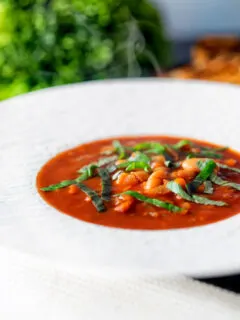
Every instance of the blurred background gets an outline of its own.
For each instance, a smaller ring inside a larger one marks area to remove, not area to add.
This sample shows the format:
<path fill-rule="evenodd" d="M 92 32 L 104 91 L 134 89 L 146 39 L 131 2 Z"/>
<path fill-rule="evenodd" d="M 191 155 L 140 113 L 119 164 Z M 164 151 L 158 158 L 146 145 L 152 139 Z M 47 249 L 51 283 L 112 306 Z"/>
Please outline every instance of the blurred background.
<path fill-rule="evenodd" d="M 0 101 L 27 92 L 58 85 L 92 80 L 128 77 L 143 77 L 152 76 L 182 78 L 194 78 L 207 80 L 240 83 L 240 46 L 238 35 L 240 28 L 240 0 L 234 0 L 118 0 L 0 0 Z"/>

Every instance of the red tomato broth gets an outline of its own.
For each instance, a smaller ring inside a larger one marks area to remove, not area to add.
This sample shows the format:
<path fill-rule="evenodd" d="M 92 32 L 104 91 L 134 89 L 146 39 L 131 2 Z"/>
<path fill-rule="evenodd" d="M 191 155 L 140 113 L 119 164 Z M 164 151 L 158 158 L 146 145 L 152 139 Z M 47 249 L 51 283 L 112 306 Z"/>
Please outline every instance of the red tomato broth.
<path fill-rule="evenodd" d="M 184 215 L 177 213 L 172 213 L 165 209 L 155 207 L 145 203 L 137 201 L 135 205 L 126 213 L 115 212 L 112 201 L 106 204 L 107 212 L 99 213 L 90 201 L 86 201 L 86 194 L 80 191 L 74 194 L 69 194 L 68 187 L 51 192 L 44 192 L 40 188 L 65 180 L 77 178 L 77 170 L 91 162 L 95 162 L 101 157 L 100 152 L 103 147 L 111 145 L 114 138 L 87 143 L 61 153 L 57 155 L 45 164 L 37 175 L 37 187 L 40 194 L 46 202 L 60 211 L 78 219 L 96 224 L 112 227 L 131 229 L 150 230 L 154 230 L 184 228 L 199 226 L 208 224 L 228 218 L 240 212 L 240 192 L 227 187 L 214 186 L 214 195 L 207 195 L 209 199 L 226 201 L 230 206 L 224 207 L 219 207 L 202 205 L 191 203 L 191 208 L 188 214 Z M 162 143 L 175 144 L 181 139 L 177 137 L 153 136 L 146 136 L 142 137 L 125 137 L 117 139 L 125 145 L 132 145 L 146 141 L 154 141 Z M 101 182 L 99 177 L 95 177 L 83 182 L 88 186 L 95 190 L 101 191 Z M 240 174 L 223 170 L 224 173 L 223 178 L 240 184 Z M 237 160 L 237 167 L 240 162 L 240 154 L 230 149 L 223 152 L 224 158 L 231 158 Z M 177 200 L 174 194 L 157 197 L 162 200 L 169 201 L 177 205 L 183 200 Z M 215 148 L 219 146 L 206 142 L 199 141 L 192 139 L 187 139 L 199 145 Z M 149 213 L 158 214 L 158 217 L 152 217 Z M 138 187 L 130 189 L 138 191 Z M 113 190 L 113 192 L 117 192 L 117 189 Z"/>

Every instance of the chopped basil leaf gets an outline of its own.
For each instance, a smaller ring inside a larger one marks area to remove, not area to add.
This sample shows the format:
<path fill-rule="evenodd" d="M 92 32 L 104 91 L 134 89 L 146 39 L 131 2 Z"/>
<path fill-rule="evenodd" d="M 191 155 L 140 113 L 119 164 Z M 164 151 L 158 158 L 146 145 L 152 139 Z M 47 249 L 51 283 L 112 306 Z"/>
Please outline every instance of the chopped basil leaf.
<path fill-rule="evenodd" d="M 167 188 L 172 192 L 178 195 L 182 198 L 189 201 L 192 201 L 192 197 L 187 193 L 185 192 L 181 186 L 177 183 L 173 181 L 171 181 L 167 183 Z"/>
<path fill-rule="evenodd" d="M 229 170 L 232 171 L 239 173 L 240 173 L 240 168 L 231 167 L 224 164 L 218 163 L 217 162 L 217 166 L 223 169 Z"/>
<path fill-rule="evenodd" d="M 45 187 L 41 188 L 41 190 L 46 192 L 50 191 L 54 191 L 61 188 L 67 187 L 75 183 L 75 180 L 63 180 L 62 182 L 55 184 L 50 185 L 47 187 Z"/>
<path fill-rule="evenodd" d="M 213 194 L 214 189 L 213 188 L 212 182 L 208 180 L 204 182 L 204 193 L 207 194 Z"/>
<path fill-rule="evenodd" d="M 173 160 L 179 157 L 178 152 L 174 149 L 172 145 L 166 144 L 165 147 L 166 145 L 166 149 L 164 153 L 164 158 L 165 156 L 166 161 L 175 161 Z"/>
<path fill-rule="evenodd" d="M 101 179 L 102 183 L 102 199 L 106 201 L 110 201 L 111 197 L 112 186 L 111 181 L 111 177 L 107 169 L 105 168 L 99 168 L 98 171 L 98 173 Z"/>
<path fill-rule="evenodd" d="M 138 169 L 142 169 L 147 172 L 151 171 L 151 167 L 147 164 L 144 162 L 132 162 L 126 167 L 126 171 L 132 171 Z"/>
<path fill-rule="evenodd" d="M 228 149 L 230 148 L 226 146 L 217 148 L 205 147 L 200 147 L 201 150 L 216 152 L 222 152 L 227 150 Z"/>
<path fill-rule="evenodd" d="M 226 203 L 222 201 L 217 201 L 213 200 L 203 197 L 197 195 L 193 195 L 192 198 L 193 198 L 193 202 L 197 203 L 198 204 L 208 205 L 219 206 L 227 206 L 227 203 Z"/>
<path fill-rule="evenodd" d="M 117 166 L 119 168 L 126 168 L 126 171 L 132 171 L 136 169 L 142 169 L 146 171 L 147 172 L 151 171 L 151 167 L 145 162 L 141 162 L 125 161 L 127 162 L 122 163 Z"/>
<path fill-rule="evenodd" d="M 148 156 L 141 152 L 137 151 L 135 154 L 126 161 L 122 163 L 117 166 L 119 168 L 126 168 L 126 171 L 132 171 L 136 169 L 142 169 L 148 172 L 151 171 L 151 168 L 149 164 L 150 163 L 150 159 Z"/>
<path fill-rule="evenodd" d="M 165 146 L 159 143 L 155 142 L 142 142 L 144 143 L 140 143 L 136 145 L 135 145 L 133 149 L 136 151 L 147 150 L 148 154 L 149 153 L 163 154 L 163 153 L 165 150 Z"/>
<path fill-rule="evenodd" d="M 42 191 L 52 191 L 66 187 L 67 187 L 77 182 L 78 183 L 86 180 L 94 176 L 95 172 L 95 169 L 98 167 L 94 164 L 91 164 L 82 168 L 77 172 L 81 173 L 81 175 L 77 178 L 74 180 L 65 180 L 60 182 L 56 184 L 51 185 L 47 187 L 41 188 Z"/>
<path fill-rule="evenodd" d="M 99 196 L 96 191 L 93 190 L 85 185 L 86 184 L 80 183 L 76 183 L 76 184 L 79 188 L 82 191 L 90 197 L 94 206 L 95 206 L 98 212 L 102 212 L 106 211 L 106 208 L 104 204 L 102 199 Z"/>
<path fill-rule="evenodd" d="M 210 159 L 208 159 L 204 161 L 198 161 L 198 167 L 200 168 L 200 172 L 195 178 L 193 181 L 187 184 L 186 188 L 189 194 L 191 194 L 197 191 L 198 187 L 205 181 L 206 181 L 213 172 L 216 167 L 216 163 L 212 160 Z"/>
<path fill-rule="evenodd" d="M 112 163 L 112 162 L 117 160 L 117 158 L 116 156 L 112 156 L 110 157 L 102 158 L 96 163 L 90 163 L 90 164 L 83 167 L 79 170 L 78 169 L 78 173 L 83 173 L 81 174 L 85 176 L 84 180 L 88 179 L 94 176 L 95 174 L 96 169 L 99 167 L 105 166 L 106 165 Z M 80 179 L 82 182 L 81 178 L 82 177 L 80 177 L 76 179 Z"/>
<path fill-rule="evenodd" d="M 195 195 L 190 196 L 190 195 L 185 192 L 179 184 L 173 181 L 169 181 L 171 182 L 168 182 L 167 187 L 169 190 L 178 195 L 182 198 L 188 201 L 190 201 L 198 204 L 209 205 L 221 206 L 225 206 L 228 204 L 226 203 L 221 201 L 217 201 L 211 200 L 207 198 Z"/>
<path fill-rule="evenodd" d="M 151 154 L 155 154 L 159 155 L 164 154 L 165 151 L 160 147 L 161 148 L 157 147 L 153 147 L 155 148 L 148 149 L 147 148 L 146 153 Z"/>
<path fill-rule="evenodd" d="M 152 148 L 152 142 L 142 142 L 144 143 L 140 143 L 134 146 L 133 148 L 135 151 L 139 151 L 148 149 Z"/>
<path fill-rule="evenodd" d="M 116 161 L 117 160 L 117 156 L 110 156 L 112 157 L 107 157 L 99 159 L 98 163 L 97 161 L 97 166 L 100 167 L 104 166 L 111 163 L 112 162 Z"/>
<path fill-rule="evenodd" d="M 109 165 L 105 168 L 107 169 L 109 173 L 112 173 L 116 171 L 117 170 L 117 166 L 113 164 Z"/>
<path fill-rule="evenodd" d="M 240 184 L 239 184 L 225 180 L 224 180 L 216 175 L 217 174 L 213 174 L 210 176 L 210 180 L 215 184 L 222 186 L 230 187 L 239 191 L 240 191 Z"/>
<path fill-rule="evenodd" d="M 183 209 L 170 203 L 156 199 L 147 197 L 135 191 L 129 190 L 123 193 L 129 195 L 140 201 L 142 201 L 149 204 L 166 209 L 173 212 L 181 212 Z"/>
<path fill-rule="evenodd" d="M 74 180 L 77 182 L 81 182 L 87 180 L 91 177 L 93 177 L 93 174 L 91 175 L 90 176 L 88 171 L 86 171 L 82 173 L 79 177 Z"/>
<path fill-rule="evenodd" d="M 115 151 L 118 155 L 120 160 L 121 159 L 125 159 L 127 156 L 126 148 L 117 140 L 114 140 L 113 142 L 113 146 L 115 150 Z"/>
<path fill-rule="evenodd" d="M 83 167 L 79 170 L 78 169 L 78 173 L 80 173 L 85 174 L 87 178 L 88 178 L 92 177 L 95 173 L 95 171 L 98 167 L 99 166 L 95 163 L 92 163 Z"/>
<path fill-rule="evenodd" d="M 133 156 L 128 159 L 128 161 L 139 162 L 146 162 L 144 163 L 149 164 L 151 160 L 147 155 L 139 151 L 137 151 Z"/>
<path fill-rule="evenodd" d="M 164 156 L 166 160 L 166 161 L 170 161 L 173 162 L 173 158 L 168 152 L 164 152 Z"/>
<path fill-rule="evenodd" d="M 203 151 L 196 153 L 191 153 L 193 152 L 188 153 L 187 158 L 209 158 L 220 159 L 224 156 L 220 154 L 212 151 L 203 150 Z"/>
<path fill-rule="evenodd" d="M 174 149 L 178 150 L 182 148 L 187 145 L 192 145 L 192 144 L 189 140 L 183 139 L 185 140 L 181 140 L 177 143 L 172 146 Z"/>

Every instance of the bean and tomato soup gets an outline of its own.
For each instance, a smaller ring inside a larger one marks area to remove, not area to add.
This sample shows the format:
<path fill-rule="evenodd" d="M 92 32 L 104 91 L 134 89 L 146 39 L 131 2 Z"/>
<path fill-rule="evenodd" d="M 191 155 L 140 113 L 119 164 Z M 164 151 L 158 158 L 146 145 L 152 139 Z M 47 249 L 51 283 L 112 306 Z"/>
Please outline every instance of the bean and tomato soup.
<path fill-rule="evenodd" d="M 120 228 L 158 230 L 191 227 L 209 224 L 232 216 L 240 212 L 240 155 L 229 148 L 191 139 L 180 139 L 176 137 L 157 136 L 152 137 L 125 137 L 117 139 L 108 139 L 87 143 L 61 153 L 57 155 L 43 166 L 37 177 L 37 187 L 40 194 L 48 203 L 60 211 L 78 219 L 101 225 Z"/>

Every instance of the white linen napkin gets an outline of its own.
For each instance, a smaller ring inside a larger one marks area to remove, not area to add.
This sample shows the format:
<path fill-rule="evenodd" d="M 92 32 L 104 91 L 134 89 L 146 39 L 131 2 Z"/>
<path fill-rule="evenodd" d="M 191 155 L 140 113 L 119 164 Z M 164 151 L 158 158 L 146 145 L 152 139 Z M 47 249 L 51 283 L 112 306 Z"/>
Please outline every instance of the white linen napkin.
<path fill-rule="evenodd" d="M 72 273 L 39 258 L 14 251 L 1 247 L 0 252 L 0 293 L 0 319 L 5 320 L 27 319 L 42 320 L 120 320 L 144 320 L 149 319 L 154 320 L 165 319 L 170 320 L 207 319 L 230 320 L 240 320 L 240 296 L 185 277 L 143 277 L 132 275 L 117 276 L 109 273 L 95 274 L 81 270 L 77 273 Z"/>

